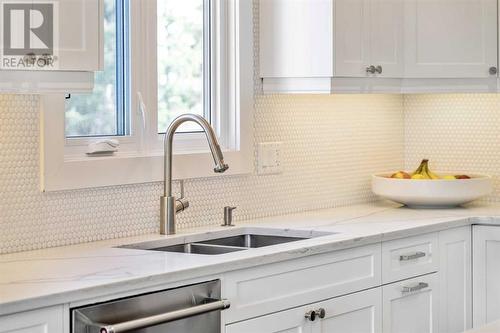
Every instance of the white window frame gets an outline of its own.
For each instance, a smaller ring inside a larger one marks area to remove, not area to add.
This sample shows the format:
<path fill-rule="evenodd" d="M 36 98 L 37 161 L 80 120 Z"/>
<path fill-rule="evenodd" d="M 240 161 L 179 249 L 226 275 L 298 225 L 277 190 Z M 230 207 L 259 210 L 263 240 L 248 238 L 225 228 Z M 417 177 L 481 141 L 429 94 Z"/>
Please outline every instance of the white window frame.
<path fill-rule="evenodd" d="M 132 62 L 131 83 L 131 115 L 133 127 L 131 136 L 114 138 L 120 140 L 120 152 L 108 157 L 90 157 L 85 154 L 87 145 L 96 138 L 66 139 L 65 134 L 65 101 L 63 94 L 47 94 L 41 96 L 41 191 L 53 191 L 163 181 L 163 136 L 157 135 L 157 74 L 156 55 L 149 51 L 156 48 L 156 24 L 141 24 L 136 22 L 152 22 L 156 17 L 156 0 L 132 0 L 131 5 L 131 34 L 132 38 L 131 55 Z M 213 0 L 213 28 L 218 38 L 212 38 L 212 80 L 218 84 L 213 86 L 212 123 L 220 139 L 226 161 L 231 167 L 223 176 L 249 173 L 253 172 L 253 41 L 252 0 Z M 174 159 L 173 179 L 183 179 L 221 176 L 213 173 L 213 160 L 203 133 L 177 133 L 174 144 Z"/>

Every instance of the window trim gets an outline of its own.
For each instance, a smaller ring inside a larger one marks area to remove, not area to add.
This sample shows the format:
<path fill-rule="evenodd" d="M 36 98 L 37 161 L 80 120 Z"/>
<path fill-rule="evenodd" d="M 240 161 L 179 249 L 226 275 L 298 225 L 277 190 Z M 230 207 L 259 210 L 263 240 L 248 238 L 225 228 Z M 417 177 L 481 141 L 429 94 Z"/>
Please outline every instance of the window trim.
<path fill-rule="evenodd" d="M 65 139 L 64 126 L 64 96 L 60 94 L 41 95 L 41 191 L 53 191 L 163 181 L 163 156 L 162 137 L 158 135 L 155 117 L 157 101 L 156 74 L 156 55 L 151 56 L 147 48 L 133 45 L 131 49 L 131 104 L 132 132 L 130 136 L 119 138 L 121 146 L 120 152 L 111 157 L 88 157 L 83 153 L 91 139 Z M 220 138 L 226 161 L 231 167 L 225 175 L 247 174 L 253 172 L 253 46 L 252 7 L 251 1 L 241 0 L 214 0 L 213 17 L 217 36 L 222 36 L 213 41 L 212 54 L 215 60 L 211 69 L 217 83 L 212 105 L 212 121 Z M 212 170 L 213 160 L 202 133 L 187 133 L 176 136 L 174 144 L 175 153 L 173 175 L 174 179 L 217 177 Z M 135 22 L 151 22 L 156 16 L 156 1 L 146 0 L 131 1 L 132 22 L 130 31 L 133 41 L 141 40 L 148 45 L 156 42 L 156 24 L 139 24 Z M 135 59 L 149 59 L 139 64 Z M 142 109 L 141 104 L 151 107 Z"/>

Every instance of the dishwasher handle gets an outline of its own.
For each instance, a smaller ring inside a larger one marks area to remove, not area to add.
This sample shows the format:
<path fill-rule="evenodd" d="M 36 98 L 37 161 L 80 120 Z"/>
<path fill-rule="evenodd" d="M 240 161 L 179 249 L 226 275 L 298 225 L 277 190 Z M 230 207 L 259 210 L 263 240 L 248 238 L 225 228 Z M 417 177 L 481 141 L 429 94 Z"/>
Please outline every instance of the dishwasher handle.
<path fill-rule="evenodd" d="M 148 317 L 110 325 L 93 323 L 89 325 L 98 328 L 98 333 L 121 333 L 146 328 L 157 325 L 175 321 L 203 314 L 211 312 L 224 310 L 230 308 L 230 302 L 224 299 L 191 307 Z"/>

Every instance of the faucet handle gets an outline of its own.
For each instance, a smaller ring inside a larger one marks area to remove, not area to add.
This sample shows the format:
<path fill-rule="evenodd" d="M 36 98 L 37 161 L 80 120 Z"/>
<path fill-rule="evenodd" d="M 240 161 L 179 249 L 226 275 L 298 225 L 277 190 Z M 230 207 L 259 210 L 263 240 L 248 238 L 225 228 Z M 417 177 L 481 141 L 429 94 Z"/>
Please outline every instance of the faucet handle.
<path fill-rule="evenodd" d="M 180 199 L 182 199 L 186 196 L 185 195 L 184 180 L 180 180 L 179 182 L 180 188 Z"/>
<path fill-rule="evenodd" d="M 175 209 L 176 213 L 179 213 L 185 210 L 190 207 L 189 201 L 185 198 L 184 187 L 184 180 L 180 180 L 179 182 L 180 186 L 180 197 L 178 198 L 176 198 L 176 205 Z"/>
<path fill-rule="evenodd" d="M 233 211 L 238 208 L 236 207 L 235 207 L 228 206 L 224 207 L 224 224 L 220 225 L 222 226 L 229 227 L 235 226 L 232 224 L 233 216 Z"/>

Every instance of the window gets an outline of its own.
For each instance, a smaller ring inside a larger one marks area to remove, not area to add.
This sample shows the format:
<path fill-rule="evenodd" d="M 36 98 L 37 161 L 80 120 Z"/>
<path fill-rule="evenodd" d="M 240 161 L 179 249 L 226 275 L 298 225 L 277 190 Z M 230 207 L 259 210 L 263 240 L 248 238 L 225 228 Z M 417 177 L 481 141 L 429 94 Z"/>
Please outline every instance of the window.
<path fill-rule="evenodd" d="M 249 0 L 192 0 L 188 1 L 170 0 L 104 0 L 103 21 L 103 33 L 104 67 L 102 72 L 96 73 L 95 88 L 92 94 L 43 95 L 43 158 L 42 188 L 47 191 L 157 181 L 162 180 L 164 132 L 172 120 L 184 113 L 202 114 L 216 130 L 231 170 L 225 174 L 249 173 L 252 168 L 251 141 L 253 96 L 253 51 L 252 6 Z M 192 178 L 213 176 L 211 165 L 212 160 L 205 137 L 198 125 L 187 123 L 178 130 L 174 144 L 174 178 Z M 120 142 L 119 151 L 111 156 L 86 156 L 88 144 L 104 138 L 112 138 Z M 67 138 L 61 143 L 61 137 Z M 206 168 L 198 167 L 207 164 Z"/>
<path fill-rule="evenodd" d="M 210 23 L 209 19 L 210 7 L 210 1 L 202 0 L 179 1 L 175 0 L 164 0 L 158 2 L 157 26 L 158 50 L 158 133 L 164 133 L 166 129 L 173 119 L 185 113 L 192 113 L 204 116 L 210 120 Z M 194 125 L 188 123 L 178 130 L 182 132 L 196 131 L 200 130 Z"/>
<path fill-rule="evenodd" d="M 104 0 L 104 22 L 103 26 L 104 42 L 104 70 L 96 73 L 94 93 L 90 94 L 67 94 L 66 99 L 66 120 L 65 124 L 66 137 L 113 136 L 125 135 L 130 133 L 129 122 L 129 107 L 127 95 L 130 96 L 128 81 L 129 68 L 128 31 L 129 18 L 128 9 L 128 0 Z"/>

